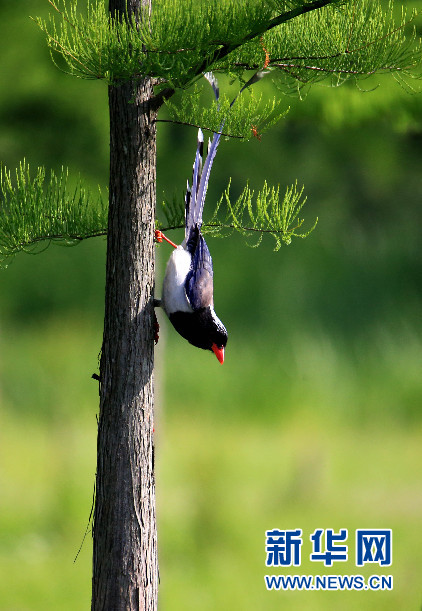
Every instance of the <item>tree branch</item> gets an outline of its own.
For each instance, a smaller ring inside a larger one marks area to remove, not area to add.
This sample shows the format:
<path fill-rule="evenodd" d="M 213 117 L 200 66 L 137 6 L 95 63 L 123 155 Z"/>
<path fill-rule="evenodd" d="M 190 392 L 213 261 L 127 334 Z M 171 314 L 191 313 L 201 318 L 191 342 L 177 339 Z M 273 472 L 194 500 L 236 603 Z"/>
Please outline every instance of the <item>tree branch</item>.
<path fill-rule="evenodd" d="M 233 44 L 225 43 L 215 50 L 211 57 L 206 59 L 194 69 L 194 75 L 189 77 L 182 86 L 184 88 L 188 87 L 191 82 L 200 75 L 210 69 L 215 62 L 220 61 L 236 49 L 273 28 L 299 16 L 318 9 L 328 5 L 333 4 L 333 0 L 315 0 L 309 4 L 299 7 L 278 15 L 269 21 L 265 26 L 252 31 L 247 34 L 238 42 Z M 169 99 L 175 93 L 175 89 L 168 87 L 157 94 L 150 102 L 152 109 L 156 111 L 160 108 L 165 99 Z"/>

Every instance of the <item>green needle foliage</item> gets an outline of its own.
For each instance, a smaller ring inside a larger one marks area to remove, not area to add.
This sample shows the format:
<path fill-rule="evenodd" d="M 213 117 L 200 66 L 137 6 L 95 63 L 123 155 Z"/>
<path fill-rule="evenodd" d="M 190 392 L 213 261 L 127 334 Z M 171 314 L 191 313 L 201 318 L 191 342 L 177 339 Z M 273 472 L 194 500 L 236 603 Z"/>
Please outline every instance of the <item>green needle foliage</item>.
<path fill-rule="evenodd" d="M 103 0 L 89 1 L 86 14 L 79 13 L 76 0 L 69 5 L 64 0 L 50 1 L 55 11 L 48 22 L 38 18 L 36 22 L 44 32 L 53 55 L 64 62 L 63 66 L 70 74 L 86 78 L 104 79 L 110 83 L 146 76 L 157 79 L 156 84 L 174 89 L 187 87 L 206 70 L 242 75 L 244 71 L 262 67 L 268 56 L 268 65 L 280 79 L 280 86 L 290 88 L 297 82 L 313 82 L 335 75 L 342 78 L 365 76 L 376 71 L 409 71 L 420 61 L 420 47 L 413 34 L 405 33 L 405 26 L 415 18 L 415 12 L 396 21 L 393 16 L 393 2 L 385 12 L 379 0 L 316 0 L 312 1 L 248 0 L 155 0 L 151 14 L 139 20 L 134 16 L 122 22 L 109 15 Z"/>
<path fill-rule="evenodd" d="M 37 18 L 36 22 L 45 33 L 51 50 L 63 58 L 70 73 L 87 78 L 104 78 L 110 82 L 147 75 L 161 79 L 175 87 L 186 86 L 194 74 L 198 75 L 212 67 L 216 57 L 226 54 L 249 38 L 252 32 L 255 37 L 262 35 L 272 24 L 273 19 L 284 13 L 287 19 L 309 10 L 312 5 L 339 4 L 338 0 L 320 0 L 313 2 L 280 2 L 256 0 L 206 0 L 155 0 L 151 14 L 143 15 L 139 21 L 135 15 L 123 22 L 109 15 L 104 0 L 89 1 L 86 15 L 80 14 L 75 0 L 69 5 L 63 0 L 57 0 L 57 4 L 49 0 L 57 12 L 47 21 Z"/>
<path fill-rule="evenodd" d="M 257 195 L 254 202 L 254 192 L 247 186 L 233 205 L 230 200 L 230 183 L 219 203 L 212 218 L 205 226 L 205 230 L 215 235 L 224 235 L 226 230 L 235 230 L 250 240 L 251 236 L 257 234 L 257 239 L 253 242 L 248 241 L 249 246 L 258 247 L 265 233 L 271 235 L 275 241 L 275 252 L 280 249 L 282 242 L 289 246 L 293 237 L 305 238 L 315 229 L 318 218 L 310 229 L 302 233 L 298 231 L 304 223 L 304 219 L 299 218 L 299 214 L 306 201 L 306 197 L 302 198 L 304 188 L 297 190 L 297 183 L 286 189 L 283 199 L 280 202 L 280 186 L 270 188 L 265 181 L 262 189 Z M 224 197 L 227 206 L 225 217 L 219 221 L 219 210 Z"/>
<path fill-rule="evenodd" d="M 37 247 L 41 241 L 59 241 L 66 245 L 72 245 L 85 238 L 106 234 L 107 224 L 107 206 L 99 193 L 95 201 L 79 180 L 74 188 L 69 187 L 68 171 L 63 168 L 58 176 L 52 170 L 48 178 L 44 168 L 38 167 L 33 178 L 31 175 L 29 166 L 24 160 L 17 169 L 14 179 L 5 167 L 0 167 L 0 264 L 4 265 L 10 257 L 21 251 L 34 253 L 39 251 Z"/>
<path fill-rule="evenodd" d="M 53 8 L 49 20 L 34 19 L 45 34 L 54 61 L 58 67 L 80 78 L 103 79 L 110 84 L 151 76 L 155 86 L 155 98 L 150 102 L 156 110 L 166 107 L 171 120 L 219 132 L 222 119 L 226 119 L 223 134 L 245 140 L 256 136 L 282 118 L 287 112 L 275 98 L 263 103 L 261 96 L 248 87 L 231 107 L 230 98 L 223 93 L 219 104 L 203 105 L 197 83 L 206 71 L 222 73 L 238 81 L 240 89 L 250 78 L 250 71 L 266 71 L 284 94 L 325 79 L 333 86 L 350 79 L 359 80 L 377 72 L 391 72 L 398 78 L 413 77 L 421 59 L 421 46 L 413 25 L 415 12 L 395 18 L 393 3 L 369 0 L 153 0 L 151 14 L 126 16 L 123 20 L 109 14 L 105 0 L 88 0 L 85 12 L 78 11 L 77 0 L 48 0 Z M 38 167 L 35 178 L 31 179 L 28 166 L 24 162 L 17 170 L 15 183 L 6 169 L 1 170 L 0 256 L 4 258 L 44 240 L 61 240 L 70 245 L 84 238 L 105 233 L 107 209 L 101 197 L 93 200 L 78 180 L 75 190 L 69 190 L 67 171 L 47 178 L 45 170 Z M 265 184 L 255 199 L 248 185 L 233 205 L 230 200 L 228 187 L 209 222 L 204 224 L 204 230 L 219 236 L 230 230 L 258 236 L 257 244 L 267 232 L 275 238 L 277 251 L 282 242 L 289 243 L 294 236 L 305 237 L 310 232 L 298 233 L 303 222 L 298 216 L 305 202 L 296 185 L 289 187 L 280 203 L 279 188 L 270 188 Z M 183 209 L 174 202 L 163 207 L 169 228 L 183 225 Z"/>
<path fill-rule="evenodd" d="M 222 121 L 225 117 L 223 133 L 245 141 L 250 139 L 258 134 L 262 134 L 288 114 L 288 109 L 280 108 L 283 99 L 273 98 L 264 103 L 262 94 L 257 96 L 252 89 L 247 89 L 237 98 L 234 106 L 230 107 L 231 101 L 227 95 L 223 95 L 218 103 L 214 100 L 211 106 L 205 106 L 200 98 L 200 89 L 195 85 L 193 93 L 180 95 L 173 101 L 165 101 L 165 105 L 173 122 L 199 126 L 215 132 L 219 132 Z"/>
<path fill-rule="evenodd" d="M 420 41 L 411 25 L 417 15 L 415 9 L 408 15 L 403 11 L 400 20 L 394 20 L 394 3 L 389 1 L 387 11 L 378 1 L 354 0 L 337 7 L 328 6 L 314 12 L 305 14 L 265 33 L 260 43 L 266 49 L 270 59 L 268 66 L 272 69 L 273 80 L 282 91 L 290 91 L 303 85 L 329 79 L 334 86 L 350 79 L 356 80 L 368 77 L 376 72 L 398 72 L 408 76 L 414 67 L 420 63 L 421 52 Z M 224 60 L 218 63 L 218 69 L 227 69 L 229 64 L 239 70 L 247 67 L 254 69 L 262 65 L 262 48 L 253 41 L 238 48 Z"/>
<path fill-rule="evenodd" d="M 306 197 L 302 197 L 304 188 L 297 190 L 297 184 L 287 188 L 282 200 L 280 202 L 280 186 L 270 188 L 265 181 L 262 190 L 254 197 L 254 193 L 247 185 L 233 204 L 230 198 L 230 183 L 220 199 L 210 220 L 204 222 L 202 229 L 204 233 L 219 237 L 227 236 L 236 231 L 246 237 L 248 245 L 255 247 L 259 245 L 266 233 L 274 238 L 276 251 L 280 249 L 282 242 L 289 245 L 294 237 L 306 238 L 315 228 L 318 218 L 310 229 L 300 234 L 299 230 L 304 223 L 304 219 L 299 218 L 299 214 L 306 201 Z M 167 223 L 157 222 L 157 228 L 165 231 L 184 227 L 184 206 L 182 198 L 174 198 L 171 203 L 163 202 L 162 209 Z M 221 211 L 223 200 L 226 205 L 225 212 Z"/>

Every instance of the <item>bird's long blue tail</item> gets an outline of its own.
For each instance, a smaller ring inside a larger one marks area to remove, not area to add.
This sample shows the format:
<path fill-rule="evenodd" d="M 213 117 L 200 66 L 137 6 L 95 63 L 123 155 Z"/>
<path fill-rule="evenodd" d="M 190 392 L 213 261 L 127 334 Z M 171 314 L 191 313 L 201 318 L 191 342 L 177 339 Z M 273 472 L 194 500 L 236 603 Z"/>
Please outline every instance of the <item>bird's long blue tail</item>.
<path fill-rule="evenodd" d="M 204 204 L 211 170 L 226 119 L 226 116 L 222 121 L 219 127 L 219 131 L 214 133 L 212 140 L 209 144 L 205 163 L 203 163 L 203 153 L 204 139 L 202 129 L 198 130 L 197 148 L 193 167 L 192 190 L 188 180 L 185 201 L 185 235 L 188 240 L 190 229 L 196 225 L 201 229 Z M 258 81 L 266 74 L 266 70 L 258 70 L 241 89 L 232 101 L 229 108 L 231 108 L 239 95 L 248 87 Z M 219 108 L 219 88 L 217 80 L 211 72 L 203 74 L 212 87 L 217 103 L 217 108 Z"/>

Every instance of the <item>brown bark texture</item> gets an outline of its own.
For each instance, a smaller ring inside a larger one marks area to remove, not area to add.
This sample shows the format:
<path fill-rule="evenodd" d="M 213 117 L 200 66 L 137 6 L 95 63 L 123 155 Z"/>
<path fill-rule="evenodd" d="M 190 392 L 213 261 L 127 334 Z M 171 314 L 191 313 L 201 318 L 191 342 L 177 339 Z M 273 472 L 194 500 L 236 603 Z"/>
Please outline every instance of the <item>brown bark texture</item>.
<path fill-rule="evenodd" d="M 111 134 L 110 196 L 107 254 L 105 319 L 100 372 L 100 411 L 98 433 L 96 495 L 94 518 L 93 594 L 92 610 L 154 610 L 156 603 L 158 574 L 156 540 L 153 426 L 153 334 L 155 175 L 155 124 L 146 104 L 153 92 L 148 80 L 134 87 L 131 83 L 109 88 Z"/>
<path fill-rule="evenodd" d="M 149 105 L 153 92 L 151 80 L 146 79 L 136 82 L 109 87 L 110 124 L 110 180 L 106 275 L 105 316 L 100 372 L 100 409 L 98 429 L 96 492 L 93 532 L 93 562 L 92 611 L 156 610 L 158 577 L 154 467 L 153 422 L 153 363 L 154 349 L 153 308 L 154 286 L 154 233 L 156 189 L 156 139 L 155 116 Z M 123 0 L 110 0 L 110 10 L 124 10 Z M 138 3 L 132 0 L 130 10 Z"/>

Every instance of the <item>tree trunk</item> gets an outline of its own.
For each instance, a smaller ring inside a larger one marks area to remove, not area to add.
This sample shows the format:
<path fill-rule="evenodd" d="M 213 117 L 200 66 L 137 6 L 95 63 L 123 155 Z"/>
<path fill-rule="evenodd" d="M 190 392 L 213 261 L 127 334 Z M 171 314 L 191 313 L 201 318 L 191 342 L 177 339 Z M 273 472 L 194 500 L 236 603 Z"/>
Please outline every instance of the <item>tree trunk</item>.
<path fill-rule="evenodd" d="M 153 428 L 153 377 L 154 333 L 153 324 L 155 189 L 156 181 L 156 139 L 155 116 L 148 103 L 153 94 L 151 80 L 145 79 L 140 82 L 123 84 L 109 88 L 110 122 L 110 183 L 104 332 L 100 371 L 100 410 L 98 432 L 96 490 L 94 528 L 92 611 L 146 610 L 156 610 L 158 576 L 155 499 Z M 122 0 L 110 0 L 110 10 L 122 10 Z M 137 3 L 131 0 L 131 11 Z"/>

